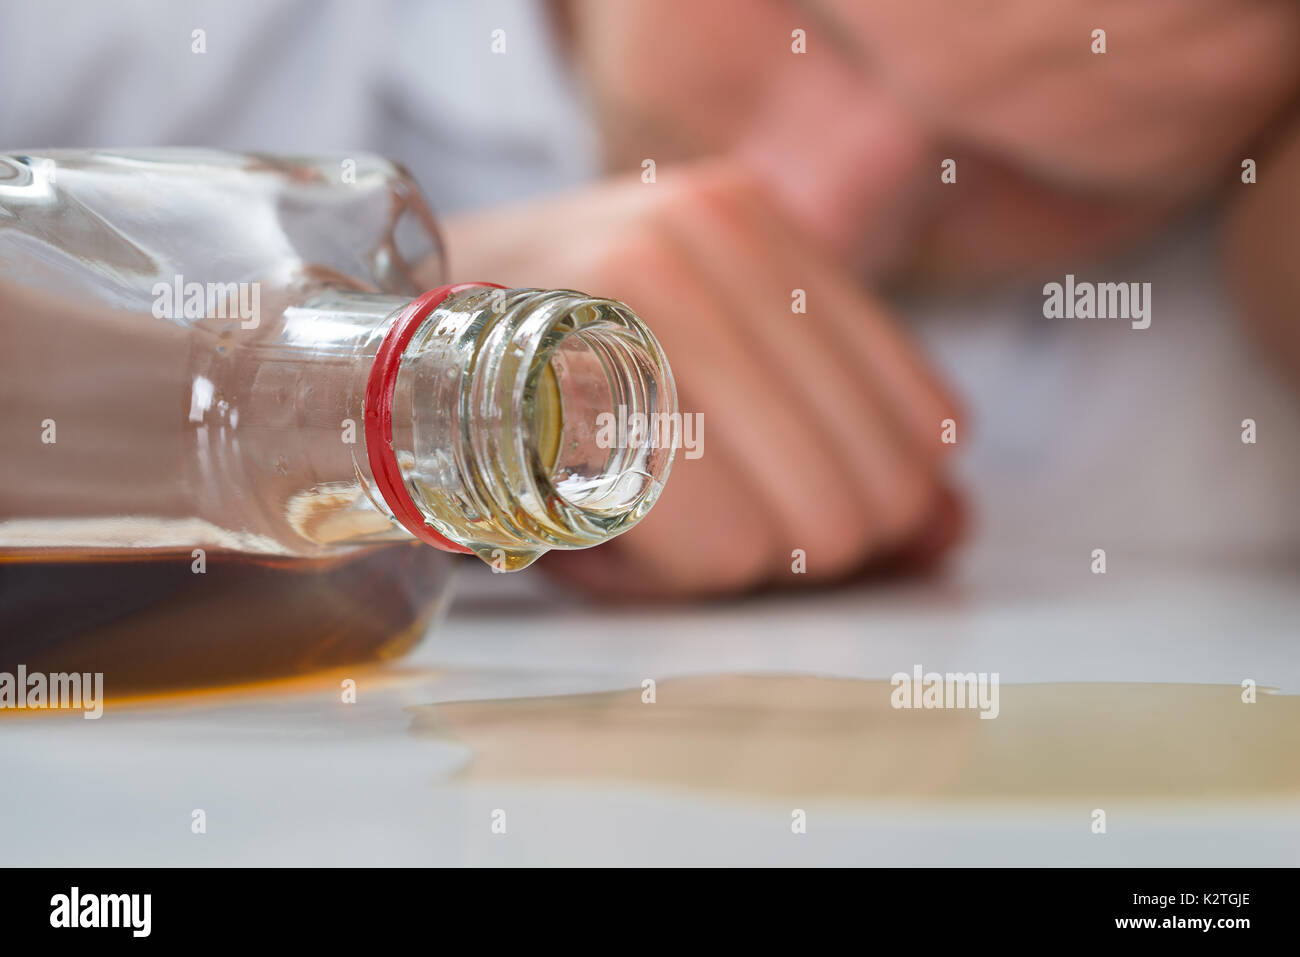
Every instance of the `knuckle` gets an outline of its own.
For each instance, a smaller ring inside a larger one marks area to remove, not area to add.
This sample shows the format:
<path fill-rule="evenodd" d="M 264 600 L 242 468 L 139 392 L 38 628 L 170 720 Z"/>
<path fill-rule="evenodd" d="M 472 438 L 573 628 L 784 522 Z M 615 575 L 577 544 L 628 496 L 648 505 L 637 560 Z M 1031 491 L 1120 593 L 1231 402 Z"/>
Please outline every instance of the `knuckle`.
<path fill-rule="evenodd" d="M 881 510 L 881 530 L 882 544 L 888 546 L 902 544 L 922 526 L 929 514 L 935 498 L 936 488 L 933 478 L 918 467 L 909 467 L 899 471 L 883 499 Z"/>
<path fill-rule="evenodd" d="M 637 292 L 643 288 L 648 275 L 659 279 L 673 275 L 678 269 L 676 252 L 672 244 L 660 230 L 651 227 L 624 231 L 609 241 L 598 244 L 582 265 L 580 272 L 593 293 L 625 299 L 635 298 Z"/>
<path fill-rule="evenodd" d="M 870 510 L 860 506 L 831 510 L 818 509 L 807 517 L 800 527 L 801 537 L 808 543 L 804 548 L 808 557 L 808 574 L 811 579 L 827 579 L 841 577 L 862 565 L 879 546 L 878 524 Z"/>
<path fill-rule="evenodd" d="M 684 218 L 688 224 L 704 215 L 722 222 L 737 222 L 745 205 L 752 201 L 756 188 L 754 180 L 738 163 L 708 163 L 695 166 L 674 181 L 663 193 L 659 211 L 667 223 L 678 224 Z"/>

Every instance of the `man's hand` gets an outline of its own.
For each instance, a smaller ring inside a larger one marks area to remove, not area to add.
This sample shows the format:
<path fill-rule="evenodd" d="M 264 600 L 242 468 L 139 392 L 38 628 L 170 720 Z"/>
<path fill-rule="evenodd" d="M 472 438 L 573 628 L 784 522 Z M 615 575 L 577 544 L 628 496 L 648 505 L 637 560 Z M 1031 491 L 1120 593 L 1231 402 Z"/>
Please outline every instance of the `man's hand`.
<path fill-rule="evenodd" d="M 629 177 L 533 206 L 483 213 L 448 224 L 452 274 L 459 280 L 489 280 L 515 286 L 568 287 L 627 301 L 651 326 L 672 363 L 683 412 L 703 414 L 702 456 L 678 456 L 663 498 L 640 526 L 599 550 L 548 555 L 546 567 L 591 589 L 612 594 L 722 594 L 766 584 L 820 582 L 842 578 L 866 566 L 942 550 L 956 535 L 955 503 L 943 486 L 944 420 L 962 421 L 955 403 L 879 305 L 864 296 L 856 280 L 778 214 L 764 194 L 735 163 L 716 162 L 660 171 L 656 184 Z M 792 571 L 796 548 L 806 553 L 806 575 Z M 799 289 L 807 314 L 793 310 Z"/>

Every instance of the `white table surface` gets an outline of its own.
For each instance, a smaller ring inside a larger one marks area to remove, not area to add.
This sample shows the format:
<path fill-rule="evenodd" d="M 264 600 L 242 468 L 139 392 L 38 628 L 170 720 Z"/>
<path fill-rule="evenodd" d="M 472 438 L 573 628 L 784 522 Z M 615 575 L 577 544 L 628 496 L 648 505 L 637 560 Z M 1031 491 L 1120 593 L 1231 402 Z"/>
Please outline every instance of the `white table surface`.
<path fill-rule="evenodd" d="M 476 758 L 470 743 L 412 732 L 442 702 L 635 688 L 650 676 L 670 695 L 674 676 L 772 673 L 882 678 L 920 662 L 927 670 L 998 671 L 1004 684 L 1070 682 L 1239 683 L 1244 676 L 1291 693 L 1300 688 L 1300 598 L 1290 573 L 1158 566 L 1107 577 L 971 553 L 937 583 L 780 597 L 660 611 L 613 611 L 547 597 L 542 576 L 528 572 L 509 580 L 468 570 L 450 616 L 410 657 L 357 672 L 358 702 L 341 704 L 337 676 L 232 695 L 202 695 L 177 703 L 108 710 L 99 722 L 51 714 L 0 721 L 0 860 L 7 864 L 126 865 L 207 864 L 954 864 L 1295 864 L 1300 861 L 1300 794 L 1210 801 L 1172 795 L 1113 812 L 1105 836 L 1091 833 L 1087 798 L 1042 801 L 851 800 L 700 791 L 671 781 L 466 778 Z M 807 834 L 790 833 L 791 807 L 808 811 Z M 207 833 L 191 834 L 191 811 L 206 812 Z M 490 833 L 495 809 L 507 811 L 507 833 Z M 761 721 L 751 744 L 763 746 Z"/>

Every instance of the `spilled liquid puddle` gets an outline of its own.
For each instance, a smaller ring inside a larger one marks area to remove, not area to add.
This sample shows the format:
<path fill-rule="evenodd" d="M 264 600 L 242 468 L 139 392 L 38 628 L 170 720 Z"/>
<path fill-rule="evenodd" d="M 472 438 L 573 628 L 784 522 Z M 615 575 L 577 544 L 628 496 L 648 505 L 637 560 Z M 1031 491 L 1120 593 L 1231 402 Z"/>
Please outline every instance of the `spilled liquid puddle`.
<path fill-rule="evenodd" d="M 858 800 L 928 798 L 946 800 L 1160 799 L 1199 800 L 1300 798 L 1300 697 L 1259 692 L 1255 704 L 1242 703 L 1240 686 L 1116 683 L 1001 685 L 999 716 L 982 720 L 977 710 L 897 710 L 890 706 L 890 682 L 787 676 L 700 676 L 659 682 L 654 704 L 642 703 L 642 690 L 427 705 L 416 709 L 413 731 L 466 744 L 474 754 L 460 781 L 634 784 L 765 797 L 819 797 Z"/>

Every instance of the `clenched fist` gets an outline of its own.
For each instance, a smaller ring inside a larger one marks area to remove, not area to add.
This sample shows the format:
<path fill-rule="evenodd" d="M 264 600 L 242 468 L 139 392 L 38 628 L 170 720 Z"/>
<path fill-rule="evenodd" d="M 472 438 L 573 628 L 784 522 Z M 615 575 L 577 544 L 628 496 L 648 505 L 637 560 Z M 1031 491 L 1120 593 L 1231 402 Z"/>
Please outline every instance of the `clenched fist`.
<path fill-rule="evenodd" d="M 962 428 L 957 404 L 879 304 L 864 295 L 856 279 L 782 216 L 742 166 L 717 161 L 660 171 L 656 183 L 625 177 L 557 199 L 451 221 L 447 237 L 453 275 L 520 286 L 568 287 L 625 300 L 650 324 L 672 362 L 683 412 L 702 417 L 698 458 L 679 454 L 665 493 L 650 515 L 636 528 L 600 549 L 549 555 L 545 567 L 595 591 L 624 594 L 716 595 L 768 584 L 832 581 L 871 565 L 935 554 L 956 536 L 955 502 L 944 486 L 945 432 Z"/>

